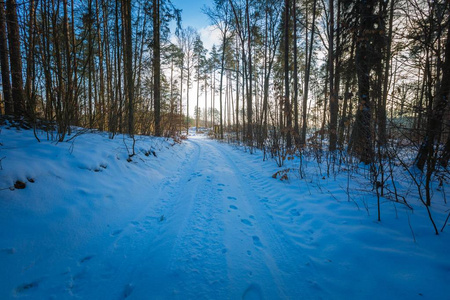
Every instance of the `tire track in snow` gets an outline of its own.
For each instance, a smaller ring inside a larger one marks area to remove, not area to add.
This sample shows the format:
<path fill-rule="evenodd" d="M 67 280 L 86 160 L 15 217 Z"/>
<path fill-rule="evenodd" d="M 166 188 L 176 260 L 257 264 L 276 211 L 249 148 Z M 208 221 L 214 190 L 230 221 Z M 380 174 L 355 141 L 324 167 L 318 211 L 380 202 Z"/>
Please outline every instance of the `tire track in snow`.
<path fill-rule="evenodd" d="M 144 210 L 149 228 L 142 234 L 143 244 L 141 249 L 142 253 L 141 259 L 134 264 L 135 268 L 131 273 L 128 280 L 134 287 L 133 294 L 139 298 L 151 296 L 146 294 L 148 290 L 154 291 L 151 298 L 167 298 L 172 294 L 171 285 L 171 279 L 167 271 L 170 266 L 171 259 L 179 236 L 181 231 L 186 227 L 187 217 L 192 210 L 193 203 L 193 199 L 185 196 L 190 194 L 195 193 L 195 186 L 190 183 L 201 174 L 193 172 L 201 156 L 201 150 L 199 146 L 188 142 L 188 146 L 186 150 L 190 153 L 182 162 L 176 173 L 163 181 L 158 191 L 153 195 L 151 195 L 152 203 L 157 203 Z M 125 249 L 130 246 L 124 245 Z"/>
<path fill-rule="evenodd" d="M 131 219 L 126 226 L 111 231 L 109 246 L 93 258 L 76 269 L 69 270 L 65 276 L 69 276 L 67 289 L 72 296 L 82 297 L 93 293 L 84 287 L 95 286 L 99 289 L 96 294 L 104 294 L 106 298 L 126 298 L 130 296 L 138 298 L 146 298 L 150 297 L 159 298 L 167 294 L 167 279 L 161 274 L 165 274 L 176 239 L 183 225 L 184 216 L 191 208 L 192 203 L 185 198 L 183 194 L 191 192 L 191 187 L 188 183 L 194 175 L 191 171 L 197 163 L 200 156 L 200 149 L 197 145 L 189 143 L 185 150 L 188 154 L 173 174 L 166 178 L 160 180 L 159 187 L 152 193 L 148 195 L 149 199 L 148 204 L 140 209 L 138 214 Z M 148 295 L 149 290 L 154 291 L 154 295 Z M 101 274 L 94 278 L 94 273 Z"/>
<path fill-rule="evenodd" d="M 216 183 L 216 175 L 213 171 L 218 157 L 194 141 L 189 142 L 200 148 L 200 158 L 190 171 L 197 175 L 190 180 L 184 192 L 184 198 L 192 204 L 188 209 L 179 231 L 168 267 L 167 276 L 170 286 L 168 290 L 172 293 L 166 296 L 171 298 L 190 299 L 210 299 L 212 295 L 220 299 L 227 297 L 228 292 L 224 287 L 227 280 L 227 268 L 223 238 L 223 218 L 224 212 L 220 195 L 223 190 L 223 184 Z"/>

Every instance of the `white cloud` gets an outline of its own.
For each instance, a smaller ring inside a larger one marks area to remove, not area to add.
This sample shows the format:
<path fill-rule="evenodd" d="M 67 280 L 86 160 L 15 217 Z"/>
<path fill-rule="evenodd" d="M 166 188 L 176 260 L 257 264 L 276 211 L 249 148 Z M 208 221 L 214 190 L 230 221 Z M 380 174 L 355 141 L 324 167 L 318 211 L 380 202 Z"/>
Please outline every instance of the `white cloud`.
<path fill-rule="evenodd" d="M 219 46 L 221 42 L 221 36 L 220 31 L 217 27 L 210 25 L 211 26 L 204 27 L 200 29 L 198 31 L 203 42 L 205 48 L 209 51 L 211 50 L 213 45 Z"/>

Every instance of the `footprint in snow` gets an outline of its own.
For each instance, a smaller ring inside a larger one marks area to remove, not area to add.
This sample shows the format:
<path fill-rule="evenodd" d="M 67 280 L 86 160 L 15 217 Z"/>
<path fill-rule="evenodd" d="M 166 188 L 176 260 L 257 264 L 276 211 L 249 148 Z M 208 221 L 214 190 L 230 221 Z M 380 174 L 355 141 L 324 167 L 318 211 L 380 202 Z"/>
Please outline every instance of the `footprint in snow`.
<path fill-rule="evenodd" d="M 232 209 L 237 210 L 238 208 L 234 205 L 233 205 L 228 206 Z"/>
<path fill-rule="evenodd" d="M 134 221 L 130 222 L 132 225 L 137 226 L 140 224 L 138 221 Z"/>
<path fill-rule="evenodd" d="M 84 257 L 79 261 L 79 264 L 82 264 L 90 260 L 95 256 L 93 255 L 88 255 Z"/>
<path fill-rule="evenodd" d="M 244 292 L 242 296 L 242 299 L 245 300 L 253 300 L 262 299 L 262 294 L 260 286 L 256 284 L 252 283 Z"/>
<path fill-rule="evenodd" d="M 117 230 L 116 230 L 110 234 L 112 235 L 110 236 L 114 236 L 114 237 L 120 234 L 123 230 L 121 229 Z"/>
<path fill-rule="evenodd" d="M 123 294 L 122 294 L 124 299 L 129 297 L 133 291 L 133 285 L 131 284 L 127 284 L 124 288 Z"/>
<path fill-rule="evenodd" d="M 13 248 L 4 248 L 0 250 L 1 253 L 9 254 L 13 254 L 17 251 Z"/>
<path fill-rule="evenodd" d="M 236 197 L 228 196 L 227 199 L 232 200 L 237 200 L 237 198 Z"/>
<path fill-rule="evenodd" d="M 23 284 L 19 286 L 15 289 L 16 294 L 21 293 L 23 293 L 29 291 L 29 290 L 37 288 L 39 284 L 39 281 L 33 281 L 35 282 L 27 283 Z"/>
<path fill-rule="evenodd" d="M 224 187 L 225 185 L 221 183 L 219 183 L 218 186 Z"/>
<path fill-rule="evenodd" d="M 254 245 L 258 247 L 262 247 L 262 244 L 259 237 L 257 236 L 252 236 L 253 241 Z"/>
<path fill-rule="evenodd" d="M 241 222 L 249 226 L 252 226 L 252 224 L 249 220 L 245 219 L 241 219 Z"/>
<path fill-rule="evenodd" d="M 296 209 L 291 209 L 290 212 L 291 215 L 294 216 L 300 216 L 300 212 Z"/>

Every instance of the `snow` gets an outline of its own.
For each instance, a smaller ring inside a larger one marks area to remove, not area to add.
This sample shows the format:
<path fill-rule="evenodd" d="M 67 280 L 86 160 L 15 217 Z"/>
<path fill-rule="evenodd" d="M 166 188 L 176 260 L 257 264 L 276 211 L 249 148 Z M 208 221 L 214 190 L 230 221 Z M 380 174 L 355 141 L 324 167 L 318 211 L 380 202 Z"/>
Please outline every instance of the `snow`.
<path fill-rule="evenodd" d="M 450 240 L 447 229 L 437 237 L 433 231 L 424 208 L 409 199 L 415 206 L 414 211 L 390 201 L 382 200 L 382 222 L 376 220 L 376 195 L 356 191 L 361 180 L 355 177 L 351 179 L 354 201 L 349 201 L 345 190 L 348 176 L 322 177 L 312 162 L 308 167 L 308 176 L 304 179 L 290 178 L 287 182 L 271 178 L 279 169 L 273 160 L 263 161 L 261 152 L 250 154 L 242 149 L 195 135 L 180 144 L 160 138 L 138 136 L 136 142 L 136 155 L 127 161 L 132 142 L 129 138 L 120 136 L 111 141 L 106 133 L 93 132 L 82 134 L 70 141 L 58 143 L 46 140 L 44 133 L 39 133 L 41 144 L 33 137 L 33 131 L 10 129 L 2 125 L 0 140 L 0 299 L 19 298 L 42 299 L 299 299 L 446 299 L 450 294 Z M 439 228 L 444 223 L 449 207 L 441 203 L 431 208 Z M 26 182 L 26 189 L 12 189 L 17 180 Z"/>

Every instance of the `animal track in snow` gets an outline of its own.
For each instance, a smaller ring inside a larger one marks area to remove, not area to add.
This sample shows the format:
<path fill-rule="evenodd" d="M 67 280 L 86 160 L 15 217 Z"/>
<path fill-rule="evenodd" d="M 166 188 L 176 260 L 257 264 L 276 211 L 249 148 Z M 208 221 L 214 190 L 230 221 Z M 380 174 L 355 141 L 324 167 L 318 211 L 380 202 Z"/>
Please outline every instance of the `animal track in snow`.
<path fill-rule="evenodd" d="M 232 209 L 237 210 L 238 208 L 234 205 L 233 205 L 228 206 Z"/>
<path fill-rule="evenodd" d="M 228 196 L 227 199 L 232 200 L 237 200 L 237 198 L 236 197 Z"/>

